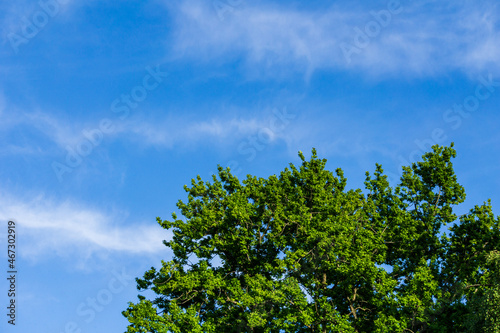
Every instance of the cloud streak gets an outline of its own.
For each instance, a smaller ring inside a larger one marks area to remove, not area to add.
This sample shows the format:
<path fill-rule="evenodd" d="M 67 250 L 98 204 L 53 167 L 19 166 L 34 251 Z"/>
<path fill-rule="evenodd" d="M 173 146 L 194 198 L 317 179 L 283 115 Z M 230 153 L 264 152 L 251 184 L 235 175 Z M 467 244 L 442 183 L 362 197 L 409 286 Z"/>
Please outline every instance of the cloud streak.
<path fill-rule="evenodd" d="M 20 254 L 29 258 L 35 258 L 56 253 L 59 256 L 64 256 L 75 251 L 87 256 L 106 251 L 133 254 L 150 254 L 160 251 L 165 248 L 161 241 L 171 236 L 157 225 L 131 224 L 126 225 L 122 222 L 127 219 L 125 214 L 108 214 L 99 210 L 85 207 L 69 200 L 57 202 L 41 195 L 28 200 L 25 200 L 1 193 L 0 219 L 16 221 L 22 234 L 23 244 Z"/>
<path fill-rule="evenodd" d="M 229 143 L 228 139 L 238 139 L 254 133 L 267 126 L 271 111 L 262 113 L 253 116 L 241 117 L 231 114 L 203 119 L 193 119 L 188 115 L 167 115 L 154 120 L 135 117 L 125 120 L 107 118 L 112 126 L 112 130 L 106 134 L 104 140 L 108 139 L 134 141 L 142 145 L 162 146 L 168 148 L 202 143 L 208 141 L 223 145 Z M 83 134 L 99 127 L 100 120 L 81 122 L 69 121 L 41 111 L 26 113 L 11 113 L 2 117 L 4 121 L 0 128 L 0 132 L 8 133 L 17 128 L 22 128 L 24 132 L 33 130 L 63 150 L 69 146 L 73 149 L 84 141 L 89 139 Z M 17 147 L 18 151 L 26 150 L 31 147 Z M 0 98 L 0 117 L 2 111 Z"/>
<path fill-rule="evenodd" d="M 471 75 L 487 67 L 491 70 L 500 71 L 500 14 L 495 2 L 488 1 L 481 4 L 469 2 L 438 4 L 433 2 L 431 7 L 426 1 L 400 1 L 402 12 L 392 18 L 391 22 L 376 36 L 362 52 L 353 56 L 349 64 L 339 46 L 343 43 L 353 43 L 357 27 L 362 31 L 368 22 L 375 20 L 374 13 L 387 9 L 387 3 L 381 2 L 379 8 L 353 10 L 347 7 L 333 6 L 326 9 L 303 11 L 277 5 L 248 3 L 232 12 L 224 21 L 219 20 L 209 2 L 201 1 L 182 2 L 176 7 L 171 6 L 175 19 L 174 31 L 172 35 L 175 50 L 170 56 L 202 62 L 221 62 L 244 58 L 248 68 L 263 68 L 274 73 L 287 69 L 293 72 L 310 72 L 320 69 L 329 69 L 361 71 L 376 75 L 404 73 L 413 76 L 442 74 L 446 71 L 460 70 Z"/>
<path fill-rule="evenodd" d="M 227 118 L 216 117 L 211 119 L 191 121 L 185 118 L 179 117 L 168 117 L 158 121 L 152 121 L 144 120 L 127 122 L 116 131 L 122 136 L 129 138 L 133 135 L 140 144 L 148 145 L 161 146 L 169 148 L 176 146 L 186 146 L 197 145 L 208 142 L 217 144 L 223 146 L 229 144 L 234 140 L 256 132 L 260 129 L 266 126 L 265 118 L 261 119 L 254 117 L 242 118 L 228 116 Z"/>

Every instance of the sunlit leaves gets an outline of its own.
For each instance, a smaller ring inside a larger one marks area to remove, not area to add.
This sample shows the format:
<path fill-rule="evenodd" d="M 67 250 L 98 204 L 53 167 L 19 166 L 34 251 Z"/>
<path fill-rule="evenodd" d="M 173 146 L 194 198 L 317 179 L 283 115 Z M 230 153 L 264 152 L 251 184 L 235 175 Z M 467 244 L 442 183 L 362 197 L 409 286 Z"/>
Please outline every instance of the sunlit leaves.
<path fill-rule="evenodd" d="M 472 210 L 451 227 L 449 235 L 443 235 L 441 226 L 457 221 L 452 208 L 466 199 L 464 189 L 457 181 L 451 160 L 456 154 L 454 148 L 435 146 L 421 161 L 405 168 L 399 185 L 391 187 L 379 164 L 372 175 L 366 173 L 365 190 L 346 190 L 347 181 L 341 169 L 331 172 L 325 169 L 327 160 L 318 158 L 314 149 L 309 161 L 300 152 L 301 166 L 291 164 L 278 175 L 261 178 L 249 176 L 241 182 L 227 169 L 219 168 L 218 176 L 207 182 L 198 177 L 186 186 L 187 202 L 179 201 L 177 205 L 185 219 L 179 219 L 172 213 L 172 221 L 157 219 L 163 228 L 172 230 L 174 236 L 166 245 L 172 249 L 175 257 L 157 270 L 153 268 L 137 280 L 139 290 L 151 289 L 158 297 L 150 301 L 141 296 L 136 304 L 130 303 L 124 314 L 130 322 L 129 332 L 400 332 L 453 332 L 482 329 L 498 333 L 500 271 L 496 249 L 500 248 L 500 219 L 493 216 L 489 202 Z M 486 306 L 479 312 L 479 303 Z"/>

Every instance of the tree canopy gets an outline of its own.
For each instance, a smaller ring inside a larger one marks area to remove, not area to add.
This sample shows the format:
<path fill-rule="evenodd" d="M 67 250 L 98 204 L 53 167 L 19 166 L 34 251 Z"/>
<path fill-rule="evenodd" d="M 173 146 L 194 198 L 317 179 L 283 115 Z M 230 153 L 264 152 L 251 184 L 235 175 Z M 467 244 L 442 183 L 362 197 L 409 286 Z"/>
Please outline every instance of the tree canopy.
<path fill-rule="evenodd" d="M 422 156 L 422 161 L 404 167 L 399 183 L 392 188 L 378 163 L 373 174 L 366 172 L 365 189 L 346 190 L 347 181 L 341 169 L 332 172 L 325 169 L 326 160 L 318 158 L 315 148 L 309 161 L 299 152 L 302 163 L 297 167 L 292 164 L 278 175 L 262 178 L 249 175 L 242 181 L 221 167 L 211 181 L 203 181 L 199 176 L 186 186 L 187 202 L 180 200 L 177 205 L 184 218 L 180 220 L 174 212 L 171 220 L 156 219 L 162 227 L 173 232 L 172 239 L 163 243 L 173 251 L 173 260 L 161 262 L 161 269 L 152 268 L 136 281 L 139 291 L 151 290 L 157 295 L 152 301 L 141 295 L 122 313 L 130 322 L 127 332 L 416 332 L 500 332 L 500 217 L 495 217 L 489 200 L 458 217 L 453 209 L 465 200 L 465 190 L 457 181 L 452 162 L 456 154 L 452 143 L 449 147 L 437 146 Z M 443 233 L 445 224 L 451 226 Z"/>

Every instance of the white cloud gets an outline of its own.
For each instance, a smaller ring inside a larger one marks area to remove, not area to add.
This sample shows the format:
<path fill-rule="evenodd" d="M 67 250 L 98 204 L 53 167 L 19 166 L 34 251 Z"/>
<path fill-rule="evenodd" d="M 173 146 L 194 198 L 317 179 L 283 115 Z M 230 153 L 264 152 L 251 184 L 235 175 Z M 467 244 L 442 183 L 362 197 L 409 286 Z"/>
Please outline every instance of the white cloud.
<path fill-rule="evenodd" d="M 68 146 L 73 147 L 82 142 L 85 138 L 82 131 L 88 128 L 80 121 L 70 120 L 69 115 L 62 117 L 53 115 L 36 107 L 29 111 L 7 102 L 0 91 L 0 137 L 3 137 L 3 144 L 0 148 L 0 155 L 19 155 L 50 154 L 62 151 Z M 47 145 L 43 145 L 44 139 L 48 143 L 52 143 L 56 146 Z M 17 133 L 23 133 L 23 135 L 15 134 Z"/>
<path fill-rule="evenodd" d="M 495 15 L 495 12 L 485 11 L 479 12 L 475 11 L 470 13 L 468 19 L 461 22 L 469 33 L 469 48 L 462 60 L 462 66 L 466 68 L 472 68 L 478 70 L 488 70 L 498 72 L 500 68 L 500 24 L 498 15 Z"/>
<path fill-rule="evenodd" d="M 285 65 L 296 64 L 302 69 L 306 69 L 319 63 L 326 63 L 328 58 L 339 57 L 338 52 L 332 52 L 339 39 L 336 35 L 329 35 L 329 31 L 353 14 L 329 12 L 325 14 L 317 13 L 306 13 L 280 8 L 273 8 L 253 7 L 249 4 L 244 8 L 238 9 L 223 21 L 219 19 L 209 2 L 194 1 L 189 3 L 181 3 L 177 13 L 174 48 L 178 55 L 183 56 L 188 55 L 204 61 L 215 61 L 222 55 L 238 55 L 243 53 L 251 63 L 258 63 L 266 67 L 273 67 L 279 63 Z"/>
<path fill-rule="evenodd" d="M 108 133 L 102 133 L 102 142 L 113 140 L 127 141 L 136 144 L 148 146 L 157 146 L 169 148 L 192 146 L 206 143 L 215 144 L 221 147 L 228 147 L 237 140 L 256 134 L 261 130 L 269 127 L 274 112 L 269 108 L 257 113 L 251 110 L 243 110 L 231 106 L 229 111 L 220 116 L 200 118 L 198 114 L 203 113 L 203 110 L 179 114 L 171 114 L 150 120 L 140 116 L 122 120 L 118 118 L 111 119 L 113 129 Z M 47 144 L 43 150 L 36 148 L 40 137 L 34 136 L 24 143 L 16 142 L 6 144 L 0 151 L 1 155 L 35 154 L 49 154 L 65 152 L 67 147 L 74 149 L 89 139 L 83 133 L 98 130 L 101 119 L 88 120 L 84 122 L 80 120 L 76 121 L 64 116 L 58 116 L 39 110 L 28 112 L 16 110 L 0 113 L 0 132 L 7 133 L 17 128 L 27 133 L 33 130 L 39 135 L 55 145 L 55 149 L 47 150 Z M 271 140 L 284 139 L 285 133 L 275 132 Z M 237 115 L 239 114 L 249 115 L 242 117 Z M 0 94 L 0 108 L 2 100 Z"/>
<path fill-rule="evenodd" d="M 352 54 L 349 63 L 340 47 L 341 43 L 349 43 L 355 46 L 356 27 L 364 30 L 366 24 L 374 19 L 369 9 L 334 6 L 323 10 L 298 10 L 290 7 L 250 2 L 225 15 L 226 19 L 220 20 L 209 1 L 181 2 L 178 7 L 171 7 L 176 19 L 172 35 L 174 48 L 173 57 L 188 58 L 207 63 L 221 62 L 242 57 L 246 60 L 248 70 L 262 70 L 275 74 L 283 70 L 309 73 L 316 69 L 334 68 L 368 72 L 372 74 L 391 74 L 430 75 L 447 71 L 462 70 L 468 74 L 481 70 L 500 71 L 500 14 L 494 2 L 488 1 L 480 5 L 471 2 L 428 4 L 424 1 L 413 2 L 401 1 L 403 12 L 391 15 L 390 23 L 371 39 L 367 46 Z M 382 3 L 376 11 L 387 9 L 387 4 Z"/>
<path fill-rule="evenodd" d="M 50 139 L 61 148 L 68 146 L 73 146 L 81 142 L 84 137 L 82 133 L 83 128 L 80 122 L 74 123 L 53 116 L 48 113 L 40 111 L 30 113 L 26 113 L 23 118 L 24 125 L 32 127 L 38 130 Z"/>
<path fill-rule="evenodd" d="M 191 121 L 187 119 L 175 117 L 168 117 L 159 121 L 142 120 L 140 121 L 131 121 L 123 124 L 118 130 L 121 136 L 130 138 L 130 134 L 135 135 L 142 144 L 164 146 L 170 148 L 174 146 L 180 146 L 204 143 L 209 141 L 224 144 L 227 139 L 235 140 L 242 137 L 256 132 L 260 129 L 266 127 L 265 121 L 261 119 L 251 118 L 244 119 L 238 118 L 215 118 L 204 120 Z"/>
<path fill-rule="evenodd" d="M 17 128 L 21 128 L 25 132 L 30 129 L 34 129 L 43 135 L 60 147 L 64 148 L 68 145 L 74 145 L 81 141 L 83 137 L 82 130 L 85 129 L 80 122 L 73 122 L 67 119 L 63 119 L 55 116 L 36 108 L 32 111 L 28 112 L 17 106 L 7 102 L 3 95 L 0 92 L 0 133 L 3 132 L 7 133 Z M 28 149 L 32 147 L 17 147 L 24 149 Z"/>
<path fill-rule="evenodd" d="M 16 220 L 23 246 L 20 254 L 29 258 L 35 258 L 55 254 L 65 256 L 69 253 L 77 252 L 87 256 L 97 253 L 101 254 L 105 251 L 111 251 L 135 254 L 148 254 L 158 252 L 165 248 L 161 241 L 170 237 L 170 232 L 165 231 L 158 224 L 125 224 L 126 219 L 125 214 L 110 214 L 94 209 L 86 207 L 70 201 L 56 202 L 41 195 L 29 200 L 20 199 L 4 194 L 0 194 L 0 219 L 4 221 L 9 220 Z"/>

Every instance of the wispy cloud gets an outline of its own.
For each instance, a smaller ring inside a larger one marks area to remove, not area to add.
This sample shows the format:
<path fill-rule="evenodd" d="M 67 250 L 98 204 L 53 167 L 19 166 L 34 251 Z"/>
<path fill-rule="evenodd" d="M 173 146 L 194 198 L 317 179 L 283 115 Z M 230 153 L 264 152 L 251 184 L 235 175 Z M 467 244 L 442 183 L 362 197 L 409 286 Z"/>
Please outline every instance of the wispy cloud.
<path fill-rule="evenodd" d="M 84 128 L 79 121 L 79 123 L 71 122 L 57 117 L 41 111 L 38 111 L 30 113 L 25 113 L 23 121 L 25 125 L 30 126 L 36 129 L 43 134 L 60 147 L 64 147 L 68 145 L 74 145 L 82 139 L 83 135 L 81 132 Z"/>
<path fill-rule="evenodd" d="M 131 139 L 135 139 L 139 144 L 161 146 L 169 148 L 176 146 L 187 146 L 203 144 L 208 142 L 220 145 L 226 145 L 228 139 L 235 140 L 242 137 L 256 132 L 265 126 L 265 119 L 260 119 L 253 117 L 244 118 L 232 117 L 223 118 L 219 117 L 203 120 L 192 120 L 181 117 L 167 117 L 158 121 L 146 120 L 136 120 L 125 123 L 117 129 L 121 136 Z"/>
<path fill-rule="evenodd" d="M 74 12 L 76 7 L 83 2 L 76 0 L 67 0 L 35 1 L 20 0 L 15 2 L 5 2 L 0 5 L 0 9 L 3 15 L 0 16 L 2 23 L 0 26 L 0 36 L 3 40 L 3 44 L 8 45 L 15 53 L 19 53 L 19 47 L 28 43 L 32 39 L 55 19 L 68 19 Z"/>
<path fill-rule="evenodd" d="M 0 220 L 15 220 L 22 233 L 23 246 L 20 254 L 29 258 L 36 258 L 43 256 L 56 254 L 60 256 L 65 256 L 76 252 L 83 256 L 88 256 L 105 251 L 122 252 L 132 254 L 150 254 L 164 249 L 163 241 L 171 235 L 156 224 L 123 223 L 126 218 L 126 214 L 111 214 L 67 200 L 59 202 L 41 195 L 28 199 L 22 199 L 0 192 Z"/>
<path fill-rule="evenodd" d="M 5 155 L 17 155 L 22 154 L 26 155 L 37 154 L 52 154 L 57 151 L 65 149 L 66 146 L 73 146 L 79 143 L 84 138 L 82 131 L 84 128 L 81 122 L 71 121 L 62 118 L 40 110 L 26 112 L 22 109 L 10 104 L 6 107 L 2 109 L 2 104 L 7 105 L 0 94 L 0 137 L 3 141 L 3 145 L 0 149 L 0 154 Z M 44 145 L 43 150 L 39 144 L 44 141 L 50 145 Z M 52 148 L 49 143 L 53 144 Z"/>
<path fill-rule="evenodd" d="M 152 118 L 137 116 L 123 120 L 108 114 L 101 118 L 83 119 L 70 119 L 66 116 L 54 114 L 37 109 L 27 112 L 14 108 L 2 114 L 2 100 L 0 94 L 0 135 L 6 138 L 4 145 L 0 150 L 0 154 L 4 155 L 35 154 L 56 155 L 65 154 L 68 149 L 74 151 L 89 140 L 88 133 L 99 129 L 99 124 L 104 118 L 110 122 L 112 130 L 101 134 L 100 142 L 124 141 L 140 147 L 154 146 L 169 149 L 180 147 L 198 147 L 209 143 L 221 148 L 234 146 L 236 142 L 251 135 L 255 135 L 270 126 L 270 120 L 273 116 L 273 109 L 269 108 L 257 111 L 232 107 L 222 115 L 202 117 L 194 116 L 204 111 L 200 110 L 184 113 L 172 113 Z M 275 132 L 270 139 L 272 142 L 287 137 L 287 132 Z M 23 134 L 23 140 L 17 138 L 10 140 L 8 134 L 20 130 Z M 41 140 L 46 140 L 43 150 L 36 147 Z"/>
<path fill-rule="evenodd" d="M 300 11 L 283 5 L 248 3 L 236 10 L 223 21 L 219 20 L 209 1 L 182 2 L 176 7 L 170 6 L 176 19 L 172 36 L 175 50 L 172 56 L 192 59 L 202 62 L 221 62 L 244 57 L 249 68 L 264 68 L 274 74 L 286 68 L 291 71 L 309 73 L 316 69 L 335 69 L 361 71 L 377 74 L 435 75 L 451 70 L 461 70 L 468 74 L 487 68 L 500 71 L 500 14 L 496 2 L 488 1 L 478 4 L 473 2 L 447 3 L 430 5 L 425 1 L 401 1 L 402 12 L 392 16 L 390 22 L 377 33 L 361 51 L 352 56 L 349 63 L 340 47 L 342 43 L 355 44 L 356 28 L 364 30 L 367 23 L 375 20 L 373 13 L 387 9 L 387 3 L 380 2 L 380 9 L 351 8 L 336 6 L 321 10 Z"/>
<path fill-rule="evenodd" d="M 168 149 L 204 146 L 208 144 L 220 150 L 232 149 L 236 151 L 240 143 L 253 137 L 264 136 L 267 144 L 284 142 L 290 154 L 295 157 L 297 150 L 307 146 L 323 147 L 328 152 L 343 155 L 351 155 L 361 152 L 372 151 L 377 149 L 368 144 L 372 140 L 370 132 L 369 117 L 360 122 L 360 119 L 351 120 L 345 116 L 321 115 L 314 112 L 315 107 L 310 105 L 308 114 L 296 114 L 296 111 L 290 111 L 294 116 L 285 130 L 274 130 L 274 112 L 279 109 L 268 108 L 257 112 L 253 110 L 239 110 L 221 115 L 202 118 L 187 114 L 171 114 L 153 118 L 135 117 L 125 120 L 113 119 L 113 132 L 104 134 L 101 142 L 124 141 L 137 147 L 146 147 L 151 146 Z M 13 144 L 5 146 L 0 153 L 5 154 L 26 154 L 41 153 L 58 154 L 66 153 L 67 146 L 73 150 L 88 140 L 82 132 L 97 128 L 100 120 L 90 121 L 71 121 L 40 111 L 29 113 L 19 114 L 15 120 L 11 117 L 11 129 L 15 126 L 21 126 L 25 131 L 34 130 L 55 145 L 57 151 L 53 148 L 50 152 L 37 150 L 36 146 Z M 279 129 L 284 126 L 278 120 Z M 352 128 L 360 128 L 354 132 Z"/>

